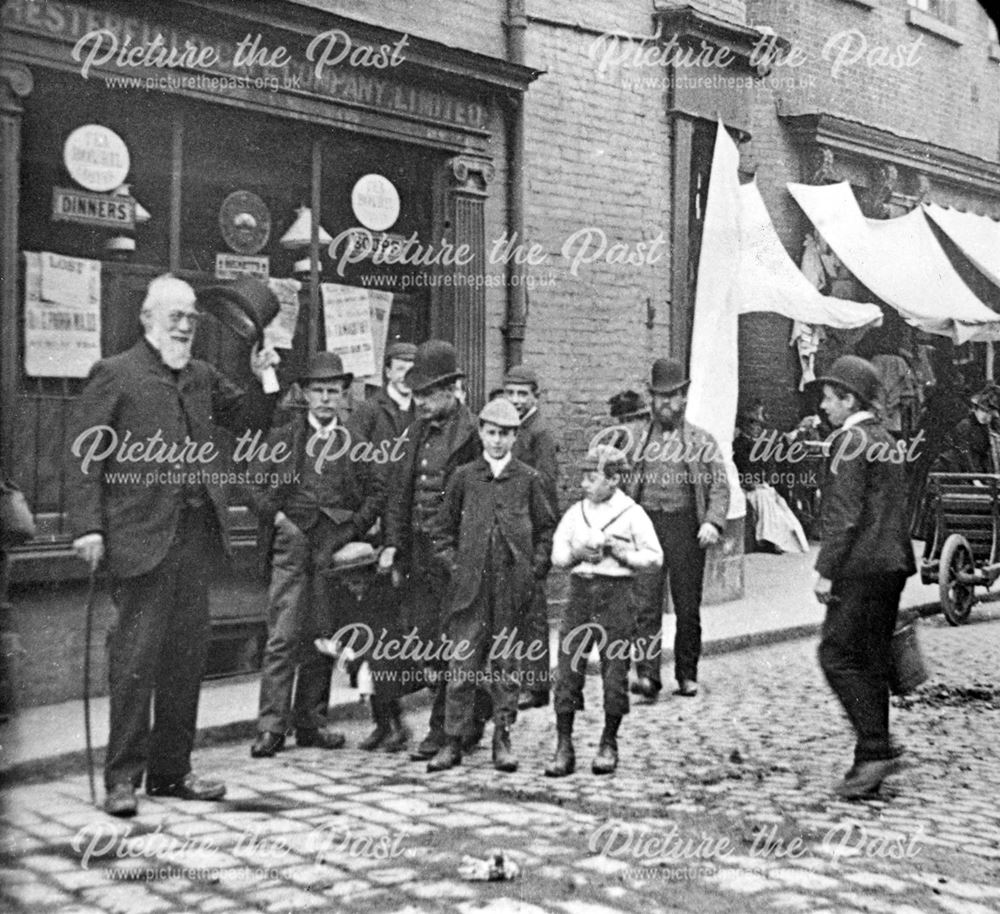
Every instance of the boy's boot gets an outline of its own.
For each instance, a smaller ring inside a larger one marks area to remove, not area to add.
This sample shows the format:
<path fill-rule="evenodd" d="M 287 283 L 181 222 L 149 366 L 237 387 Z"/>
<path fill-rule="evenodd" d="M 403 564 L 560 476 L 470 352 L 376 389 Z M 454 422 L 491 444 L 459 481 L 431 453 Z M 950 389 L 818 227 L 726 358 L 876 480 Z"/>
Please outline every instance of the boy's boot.
<path fill-rule="evenodd" d="M 517 771 L 518 763 L 511 748 L 509 725 L 503 722 L 497 721 L 494 725 L 492 748 L 493 765 L 496 770 L 509 773 Z"/>
<path fill-rule="evenodd" d="M 390 699 L 387 703 L 387 715 L 390 731 L 383 743 L 383 748 L 386 752 L 395 753 L 404 749 L 408 743 L 411 735 L 410 731 L 403 722 L 401 709 L 398 699 Z"/>
<path fill-rule="evenodd" d="M 617 734 L 622 717 L 618 715 L 611 715 L 605 714 L 605 723 L 600 742 L 598 753 L 592 764 L 592 770 L 594 774 L 600 775 L 613 773 L 617 766 L 618 758 Z"/>
<path fill-rule="evenodd" d="M 545 769 L 545 775 L 551 777 L 563 777 L 572 773 L 575 769 L 575 756 L 572 739 L 574 716 L 573 712 L 556 713 L 557 737 L 557 747 L 553 757 Z"/>
<path fill-rule="evenodd" d="M 387 703 L 384 699 L 380 699 L 376 694 L 371 696 L 371 708 L 372 718 L 375 724 L 374 730 L 364 739 L 359 744 L 359 748 L 365 751 L 373 751 L 383 745 L 389 736 L 391 731 Z"/>
<path fill-rule="evenodd" d="M 462 759 L 461 737 L 448 736 L 443 746 L 427 764 L 427 772 L 433 772 L 447 770 L 460 764 Z"/>
<path fill-rule="evenodd" d="M 433 699 L 428 733 L 418 746 L 410 754 L 410 758 L 415 761 L 432 759 L 446 745 L 446 736 L 444 731 L 446 699 L 446 681 L 440 676 L 433 686 Z"/>

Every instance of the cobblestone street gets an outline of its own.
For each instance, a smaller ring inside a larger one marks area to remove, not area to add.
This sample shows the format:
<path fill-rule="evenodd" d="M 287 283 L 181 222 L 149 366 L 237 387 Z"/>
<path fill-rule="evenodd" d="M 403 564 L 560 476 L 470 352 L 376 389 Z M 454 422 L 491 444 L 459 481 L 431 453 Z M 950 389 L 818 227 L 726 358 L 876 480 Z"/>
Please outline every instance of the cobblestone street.
<path fill-rule="evenodd" d="M 230 796 L 219 804 L 140 799 L 140 815 L 129 824 L 113 820 L 90 808 L 85 776 L 16 787 L 7 793 L 0 883 L 7 905 L 18 911 L 100 912 L 379 911 L 533 912 L 793 911 L 948 912 L 974 914 L 1000 910 L 1000 692 L 994 687 L 1000 663 L 1000 622 L 973 622 L 956 630 L 936 618 L 921 626 L 922 647 L 933 672 L 931 681 L 894 710 L 894 733 L 907 747 L 908 766 L 884 785 L 879 801 L 849 803 L 835 800 L 829 788 L 851 761 L 849 731 L 816 665 L 814 640 L 738 652 L 703 661 L 701 695 L 692 701 L 667 696 L 655 705 L 636 705 L 623 726 L 620 769 L 610 778 L 596 778 L 589 769 L 601 726 L 596 683 L 588 683 L 588 710 L 577 723 L 578 772 L 562 781 L 544 778 L 541 770 L 553 747 L 551 708 L 524 713 L 513 733 L 522 769 L 511 776 L 494 772 L 486 745 L 445 775 L 427 775 L 422 764 L 391 755 L 292 749 L 270 760 L 252 761 L 243 743 L 197 751 L 197 770 L 226 777 Z M 465 882 L 457 872 L 464 855 L 484 857 L 493 849 L 504 851 L 522 870 L 514 882 Z M 348 744 L 355 745 L 367 727 L 352 724 Z M 410 723 L 424 725 L 426 712 L 414 712 Z"/>

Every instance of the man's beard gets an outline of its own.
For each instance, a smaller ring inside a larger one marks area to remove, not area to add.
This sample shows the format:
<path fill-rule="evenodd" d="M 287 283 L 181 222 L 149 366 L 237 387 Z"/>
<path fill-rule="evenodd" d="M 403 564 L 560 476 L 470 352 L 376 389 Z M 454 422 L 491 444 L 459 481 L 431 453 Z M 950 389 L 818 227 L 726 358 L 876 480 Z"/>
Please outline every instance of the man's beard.
<path fill-rule="evenodd" d="M 152 346 L 159 351 L 162 360 L 167 367 L 173 370 L 182 370 L 191 360 L 192 340 L 182 341 L 174 340 L 167 333 L 153 331 L 147 338 Z"/>
<path fill-rule="evenodd" d="M 673 431 L 677 428 L 676 416 L 672 414 L 669 416 L 665 416 L 660 413 L 657 417 L 662 430 L 667 431 Z"/>

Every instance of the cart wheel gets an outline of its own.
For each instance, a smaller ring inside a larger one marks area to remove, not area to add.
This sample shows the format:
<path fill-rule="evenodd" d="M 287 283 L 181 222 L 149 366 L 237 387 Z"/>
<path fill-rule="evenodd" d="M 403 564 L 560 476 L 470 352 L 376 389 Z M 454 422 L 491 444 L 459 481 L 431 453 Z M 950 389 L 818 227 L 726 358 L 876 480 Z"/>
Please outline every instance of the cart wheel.
<path fill-rule="evenodd" d="M 958 626 L 966 621 L 975 602 L 974 585 L 958 583 L 956 575 L 960 572 L 972 573 L 976 570 L 970 546 L 963 536 L 953 533 L 948 536 L 941 553 L 939 569 L 939 581 L 940 601 L 944 615 L 951 625 Z"/>

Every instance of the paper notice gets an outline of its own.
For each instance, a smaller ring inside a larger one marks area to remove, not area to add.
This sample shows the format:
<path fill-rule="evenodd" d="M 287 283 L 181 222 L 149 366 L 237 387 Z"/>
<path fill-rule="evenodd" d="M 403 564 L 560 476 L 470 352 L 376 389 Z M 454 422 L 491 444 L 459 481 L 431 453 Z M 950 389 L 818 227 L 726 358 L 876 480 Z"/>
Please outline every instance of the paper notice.
<path fill-rule="evenodd" d="M 342 359 L 344 370 L 360 377 L 376 374 L 369 291 L 363 288 L 324 283 L 321 287 L 323 301 L 327 350 L 338 354 Z"/>
<path fill-rule="evenodd" d="M 299 294 L 302 284 L 294 279 L 277 279 L 273 278 L 268 281 L 269 287 L 279 301 L 280 311 L 265 329 L 264 338 L 265 348 L 279 349 L 292 349 L 299 312 Z"/>

